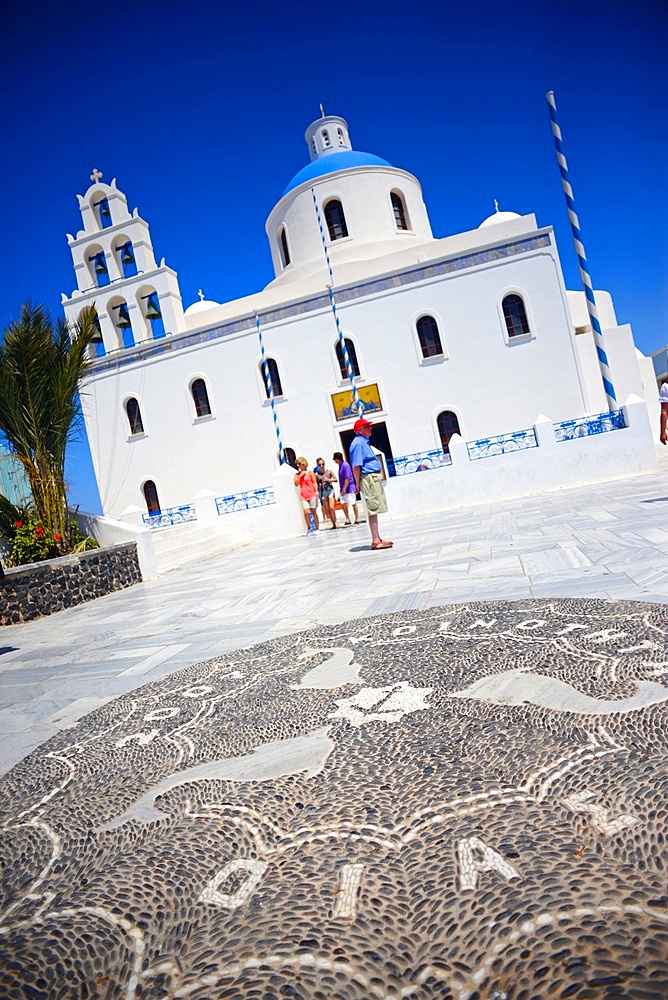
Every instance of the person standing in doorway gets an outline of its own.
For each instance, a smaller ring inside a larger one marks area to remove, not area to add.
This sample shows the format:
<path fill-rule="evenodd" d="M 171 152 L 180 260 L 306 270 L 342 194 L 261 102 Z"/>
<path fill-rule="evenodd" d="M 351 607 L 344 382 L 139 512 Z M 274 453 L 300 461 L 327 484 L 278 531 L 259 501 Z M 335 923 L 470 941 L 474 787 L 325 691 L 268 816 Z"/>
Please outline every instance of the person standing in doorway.
<path fill-rule="evenodd" d="M 345 526 L 349 526 L 353 523 L 350 517 L 350 507 L 352 507 L 355 524 L 360 524 L 357 500 L 357 491 L 351 466 L 344 458 L 342 452 L 334 452 L 333 459 L 338 467 L 340 494 L 340 501 L 345 518 Z"/>
<path fill-rule="evenodd" d="M 391 548 L 394 543 L 380 539 L 378 525 L 378 514 L 388 512 L 381 472 L 382 468 L 380 460 L 373 451 L 369 442 L 374 425 L 364 418 L 359 418 L 355 423 L 353 429 L 356 435 L 350 446 L 350 461 L 357 489 L 361 493 L 366 505 L 372 541 L 371 548 L 374 550 Z"/>

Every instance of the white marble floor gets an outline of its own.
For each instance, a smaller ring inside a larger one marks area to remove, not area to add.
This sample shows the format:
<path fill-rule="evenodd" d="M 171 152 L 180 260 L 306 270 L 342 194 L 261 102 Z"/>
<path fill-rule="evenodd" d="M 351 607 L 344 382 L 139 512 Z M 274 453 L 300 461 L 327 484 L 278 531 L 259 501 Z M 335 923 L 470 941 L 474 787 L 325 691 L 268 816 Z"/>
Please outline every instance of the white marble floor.
<path fill-rule="evenodd" d="M 382 517 L 382 533 L 396 543 L 392 550 L 371 552 L 366 525 L 271 544 L 248 546 L 48 618 L 0 629 L 0 775 L 47 738 L 112 698 L 187 665 L 301 629 L 394 611 L 484 600 L 566 597 L 594 597 L 668 603 L 668 449 L 663 449 L 657 473 L 436 514 L 394 520 Z"/>

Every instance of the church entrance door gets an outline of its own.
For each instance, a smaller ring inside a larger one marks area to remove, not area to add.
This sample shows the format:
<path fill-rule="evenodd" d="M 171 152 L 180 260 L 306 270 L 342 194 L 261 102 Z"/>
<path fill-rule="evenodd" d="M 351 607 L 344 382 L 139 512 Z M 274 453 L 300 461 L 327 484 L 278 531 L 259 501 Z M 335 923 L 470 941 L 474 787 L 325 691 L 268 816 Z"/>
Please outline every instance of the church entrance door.
<path fill-rule="evenodd" d="M 370 440 L 371 446 L 382 452 L 386 459 L 393 459 L 393 454 L 389 439 L 385 422 L 377 422 L 373 421 L 373 431 Z M 355 435 L 352 430 L 340 431 L 340 437 L 343 453 L 348 459 L 350 445 Z M 390 468 L 386 468 L 386 473 L 390 476 Z"/>

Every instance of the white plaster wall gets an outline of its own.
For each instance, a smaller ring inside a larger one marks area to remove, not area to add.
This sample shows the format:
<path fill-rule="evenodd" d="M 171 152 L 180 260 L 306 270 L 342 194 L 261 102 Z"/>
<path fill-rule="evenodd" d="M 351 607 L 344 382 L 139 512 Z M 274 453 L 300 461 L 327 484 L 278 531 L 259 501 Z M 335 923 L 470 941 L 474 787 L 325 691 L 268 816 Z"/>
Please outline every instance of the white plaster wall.
<path fill-rule="evenodd" d="M 363 382 L 378 383 L 384 408 L 377 418 L 386 422 L 394 456 L 439 447 L 436 418 L 443 408 L 457 412 L 463 434 L 468 440 L 530 427 L 539 412 L 548 412 L 556 421 L 583 414 L 587 409 L 557 262 L 548 248 L 412 285 L 385 289 L 369 297 L 340 304 L 341 328 L 356 344 Z M 259 371 L 260 353 L 255 327 L 248 331 L 94 375 L 84 390 L 84 409 L 104 511 L 117 518 L 129 506 L 144 508 L 142 482 L 153 479 L 163 508 L 185 504 L 203 488 L 222 495 L 264 487 L 279 464 L 271 410 Z M 337 425 L 329 396 L 344 388 L 335 358 L 336 329 L 330 309 L 264 326 L 265 352 L 278 362 L 285 396 L 275 403 L 284 444 L 314 460 L 318 452 L 328 459 L 341 445 L 338 431 L 352 427 L 353 418 Z M 502 296 L 516 290 L 525 297 L 532 335 L 508 342 L 500 306 Z M 422 362 L 413 325 L 422 313 L 431 312 L 439 322 L 445 355 L 443 360 Z M 213 416 L 196 421 L 188 385 L 197 376 L 206 380 Z M 131 438 L 124 403 L 131 395 L 140 402 L 145 434 Z"/>
<path fill-rule="evenodd" d="M 617 321 L 612 298 L 609 292 L 600 290 L 593 290 L 601 329 L 613 328 L 617 326 Z M 590 320 L 584 291 L 569 291 L 567 293 L 569 306 L 574 326 L 579 327 L 590 326 Z"/>
<path fill-rule="evenodd" d="M 324 254 L 310 187 L 316 191 L 325 236 L 328 237 L 323 207 L 328 200 L 335 198 L 342 201 L 349 237 L 328 243 L 332 264 L 378 256 L 412 244 L 416 245 L 432 238 L 431 228 L 419 183 L 411 174 L 394 168 L 371 166 L 364 168 L 358 167 L 320 177 L 291 191 L 279 201 L 267 220 L 266 226 L 276 275 L 284 274 L 284 281 L 296 280 L 304 265 L 324 266 Z M 410 231 L 396 230 L 390 195 L 391 190 L 398 190 L 403 196 L 411 226 Z M 278 249 L 277 232 L 283 224 L 286 229 L 291 258 L 291 265 L 284 270 Z"/>
<path fill-rule="evenodd" d="M 650 402 L 657 395 L 651 362 L 640 353 L 635 346 L 630 325 L 625 325 L 603 330 L 602 335 L 604 348 L 610 369 L 611 377 L 618 405 L 632 393 Z M 601 372 L 593 332 L 576 335 L 575 340 L 585 378 L 588 412 L 593 413 L 605 412 L 608 408 L 607 397 L 603 388 Z"/>
<path fill-rule="evenodd" d="M 587 483 L 594 483 L 653 471 L 656 467 L 656 454 L 644 401 L 631 396 L 624 407 L 628 428 L 557 443 L 551 421 L 542 420 L 536 424 L 539 447 L 469 462 L 464 440 L 454 438 L 450 443 L 452 466 L 389 479 L 386 484 L 389 513 L 382 517 L 390 519 L 491 501 L 501 504 L 509 499 Z"/>

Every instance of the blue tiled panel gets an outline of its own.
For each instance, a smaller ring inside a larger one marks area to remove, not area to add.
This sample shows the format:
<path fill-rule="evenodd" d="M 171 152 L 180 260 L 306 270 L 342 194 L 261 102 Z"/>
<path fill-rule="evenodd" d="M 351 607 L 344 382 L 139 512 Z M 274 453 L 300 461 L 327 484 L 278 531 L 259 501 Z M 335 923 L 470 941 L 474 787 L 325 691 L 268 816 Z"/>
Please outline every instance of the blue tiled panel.
<path fill-rule="evenodd" d="M 155 514 L 142 514 L 143 520 L 151 529 L 167 527 L 197 520 L 196 511 L 194 505 L 182 505 L 182 506 L 164 509 Z"/>
<path fill-rule="evenodd" d="M 217 511 L 219 515 L 270 505 L 275 503 L 275 497 L 273 489 L 269 488 L 264 488 L 253 491 L 248 491 L 223 497 L 219 497 L 215 499 Z"/>
<path fill-rule="evenodd" d="M 618 429 L 625 429 L 626 424 L 623 410 L 619 409 L 587 417 L 579 418 L 554 424 L 555 440 L 561 442 L 598 434 L 604 433 Z"/>
<path fill-rule="evenodd" d="M 452 461 L 450 454 L 438 449 L 394 458 L 386 460 L 389 474 L 401 476 L 451 465 Z"/>
<path fill-rule="evenodd" d="M 524 430 L 518 431 L 503 435 L 482 439 L 467 443 L 468 456 L 471 461 L 510 453 L 522 450 L 538 447 L 535 430 L 531 428 Z"/>

